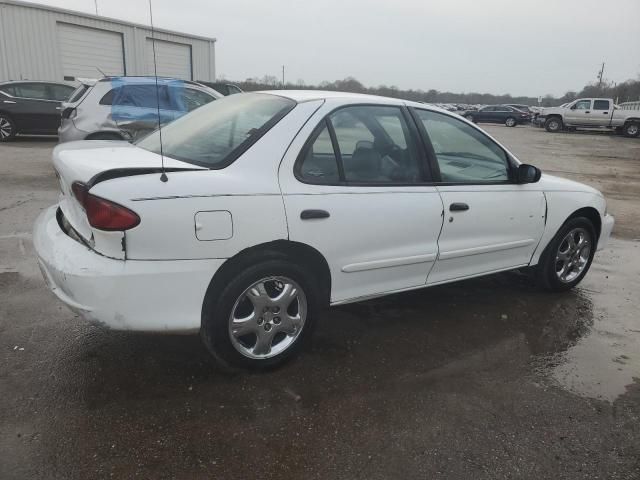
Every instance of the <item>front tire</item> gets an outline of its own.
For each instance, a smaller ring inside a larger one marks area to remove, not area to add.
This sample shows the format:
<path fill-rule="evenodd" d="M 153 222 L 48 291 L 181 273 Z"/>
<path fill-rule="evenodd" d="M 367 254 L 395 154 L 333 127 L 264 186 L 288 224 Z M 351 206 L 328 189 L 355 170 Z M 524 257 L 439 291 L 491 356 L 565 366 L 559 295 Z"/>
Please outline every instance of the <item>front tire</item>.
<path fill-rule="evenodd" d="M 15 136 L 17 132 L 15 124 L 12 119 L 8 115 L 4 114 L 0 114 L 0 142 L 6 142 L 12 140 Z"/>
<path fill-rule="evenodd" d="M 264 369 L 279 366 L 297 354 L 310 337 L 319 300 L 319 290 L 314 280 L 297 265 L 285 258 L 267 260 L 242 269 L 219 291 L 208 291 L 204 302 L 201 335 L 205 345 L 221 366 L 227 369 Z"/>
<path fill-rule="evenodd" d="M 545 121 L 545 125 L 544 126 L 547 132 L 551 132 L 553 133 L 560 132 L 563 128 L 563 123 L 561 119 L 557 117 L 551 117 Z"/>
<path fill-rule="evenodd" d="M 514 127 L 517 125 L 517 121 L 516 119 L 512 117 L 508 117 L 505 121 L 505 125 L 508 127 Z"/>
<path fill-rule="evenodd" d="M 623 131 L 624 136 L 631 138 L 639 137 L 640 133 L 640 123 L 634 122 L 629 122 L 623 126 L 622 133 Z"/>
<path fill-rule="evenodd" d="M 546 290 L 558 292 L 569 290 L 578 284 L 588 272 L 594 256 L 597 244 L 596 231 L 591 221 L 584 217 L 576 217 L 568 220 L 559 230 L 547 247 L 541 257 L 537 269 L 537 280 L 539 285 Z"/>

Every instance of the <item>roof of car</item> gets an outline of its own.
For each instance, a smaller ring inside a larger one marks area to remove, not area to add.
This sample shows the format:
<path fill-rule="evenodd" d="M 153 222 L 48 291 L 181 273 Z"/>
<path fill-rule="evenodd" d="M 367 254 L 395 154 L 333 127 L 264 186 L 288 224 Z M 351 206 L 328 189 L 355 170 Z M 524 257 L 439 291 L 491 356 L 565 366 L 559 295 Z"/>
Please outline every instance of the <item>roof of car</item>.
<path fill-rule="evenodd" d="M 261 92 L 277 95 L 291 99 L 299 103 L 313 100 L 338 99 L 346 99 L 359 100 L 363 102 L 384 103 L 395 105 L 408 105 L 425 108 L 425 104 L 418 102 L 403 99 L 373 95 L 347 92 L 315 90 L 270 90 Z M 431 108 L 442 110 L 441 108 L 429 106 Z"/>
<path fill-rule="evenodd" d="M 23 84 L 21 83 L 38 83 L 51 84 L 67 86 L 73 87 L 67 83 L 63 82 L 42 80 L 8 80 L 10 81 L 6 81 L 0 82 L 0 85 Z"/>

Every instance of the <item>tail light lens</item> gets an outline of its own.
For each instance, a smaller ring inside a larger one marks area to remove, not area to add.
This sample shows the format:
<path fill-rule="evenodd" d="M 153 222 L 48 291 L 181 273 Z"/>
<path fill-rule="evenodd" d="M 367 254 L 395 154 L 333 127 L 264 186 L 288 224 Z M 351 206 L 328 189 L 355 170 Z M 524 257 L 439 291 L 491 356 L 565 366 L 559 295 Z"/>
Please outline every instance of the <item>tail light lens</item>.
<path fill-rule="evenodd" d="M 88 192 L 88 186 L 83 183 L 77 181 L 72 183 L 72 191 L 74 195 L 80 204 L 80 205 L 84 206 Z"/>
<path fill-rule="evenodd" d="M 136 213 L 125 207 L 116 203 L 91 194 L 90 194 L 86 185 L 80 182 L 74 182 L 71 187 L 75 197 L 85 210 L 89 222 L 92 227 L 102 230 L 109 231 L 123 231 L 136 227 L 140 222 L 140 218 Z"/>
<path fill-rule="evenodd" d="M 61 115 L 62 119 L 66 119 L 73 118 L 76 116 L 76 109 L 71 107 L 67 107 L 62 111 Z"/>

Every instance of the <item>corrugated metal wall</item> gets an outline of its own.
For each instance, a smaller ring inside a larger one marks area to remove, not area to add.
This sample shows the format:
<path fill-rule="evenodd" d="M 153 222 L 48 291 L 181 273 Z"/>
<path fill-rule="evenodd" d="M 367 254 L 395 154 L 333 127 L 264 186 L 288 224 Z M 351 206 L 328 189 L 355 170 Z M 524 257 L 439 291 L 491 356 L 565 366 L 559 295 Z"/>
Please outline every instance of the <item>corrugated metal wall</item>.
<path fill-rule="evenodd" d="M 151 30 L 147 27 L 123 23 L 99 17 L 13 1 L 0 0 L 0 81 L 24 79 L 62 81 L 64 78 L 57 34 L 57 23 L 64 23 L 96 28 L 119 33 L 123 35 L 124 59 L 127 75 L 139 75 L 154 74 L 148 70 L 146 59 L 147 38 L 151 38 Z M 154 36 L 158 39 L 191 46 L 193 80 L 215 81 L 215 40 L 164 31 L 156 31 Z M 96 78 L 101 75 L 96 71 Z"/>

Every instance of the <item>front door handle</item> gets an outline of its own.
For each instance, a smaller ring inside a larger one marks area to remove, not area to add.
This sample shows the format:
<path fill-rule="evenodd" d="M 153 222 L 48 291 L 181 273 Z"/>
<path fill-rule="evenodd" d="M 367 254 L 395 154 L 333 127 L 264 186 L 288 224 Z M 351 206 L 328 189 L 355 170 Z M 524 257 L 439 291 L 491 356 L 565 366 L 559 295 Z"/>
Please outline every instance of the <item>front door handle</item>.
<path fill-rule="evenodd" d="M 606 115 L 609 113 L 606 111 L 604 111 L 603 114 Z"/>
<path fill-rule="evenodd" d="M 452 203 L 450 206 L 450 211 L 465 211 L 469 210 L 469 205 L 465 203 Z"/>
<path fill-rule="evenodd" d="M 3 103 L 8 104 L 16 104 L 16 102 L 14 101 L 8 100 L 4 100 Z"/>
<path fill-rule="evenodd" d="M 590 114 L 590 111 L 588 110 L 584 112 L 587 114 Z"/>
<path fill-rule="evenodd" d="M 314 209 L 309 210 L 305 210 L 301 212 L 300 216 L 301 220 L 316 219 L 322 219 L 330 217 L 329 211 Z"/>

